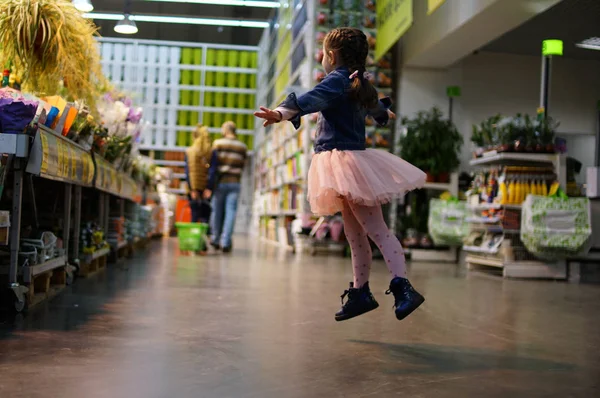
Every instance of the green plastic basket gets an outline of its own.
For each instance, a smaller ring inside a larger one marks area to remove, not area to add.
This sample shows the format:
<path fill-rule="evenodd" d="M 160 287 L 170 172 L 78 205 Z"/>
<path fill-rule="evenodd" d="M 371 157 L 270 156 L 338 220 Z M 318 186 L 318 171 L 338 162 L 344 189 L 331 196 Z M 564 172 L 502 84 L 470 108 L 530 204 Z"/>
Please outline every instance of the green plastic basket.
<path fill-rule="evenodd" d="M 179 249 L 183 251 L 195 251 L 204 250 L 206 247 L 206 243 L 204 239 L 208 232 L 208 224 L 198 223 L 177 222 L 176 224 L 179 245 Z"/>

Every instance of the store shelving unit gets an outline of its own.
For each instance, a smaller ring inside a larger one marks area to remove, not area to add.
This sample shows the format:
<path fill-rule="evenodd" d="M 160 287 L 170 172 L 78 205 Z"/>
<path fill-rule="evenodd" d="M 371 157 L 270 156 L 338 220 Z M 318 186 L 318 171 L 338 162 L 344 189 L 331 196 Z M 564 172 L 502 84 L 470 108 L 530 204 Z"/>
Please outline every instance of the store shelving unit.
<path fill-rule="evenodd" d="M 0 153 L 10 156 L 8 169 L 12 177 L 11 221 L 9 237 L 10 259 L 8 266 L 0 267 L 0 274 L 7 276 L 9 285 L 14 293 L 16 310 L 21 311 L 53 296 L 73 279 L 73 272 L 81 262 L 93 261 L 108 254 L 105 249 L 88 256 L 80 254 L 79 240 L 84 191 L 97 199 L 96 208 L 92 211 L 95 219 L 106 231 L 108 227 L 109 208 L 111 198 L 120 202 L 139 203 L 143 198 L 142 186 L 99 156 L 95 156 L 82 147 L 45 126 L 40 126 L 33 138 L 28 135 L 0 134 Z M 62 246 L 57 251 L 56 256 L 40 263 L 31 264 L 20 260 L 21 228 L 23 212 L 24 186 L 28 187 L 31 210 L 26 215 L 34 218 L 37 225 L 38 219 L 35 191 L 39 189 L 47 189 L 51 198 L 60 193 L 63 199 L 62 208 L 62 237 Z"/>
<path fill-rule="evenodd" d="M 518 204 L 501 205 L 484 203 L 469 206 L 474 215 L 467 220 L 472 223 L 472 229 L 504 234 L 504 240 L 511 242 L 508 250 L 501 247 L 496 250 L 486 250 L 476 246 L 463 246 L 463 250 L 468 253 L 466 260 L 468 270 L 479 270 L 496 272 L 507 278 L 528 278 L 565 279 L 567 275 L 567 265 L 565 261 L 559 261 L 552 263 L 540 261 L 528 252 L 520 241 L 520 229 L 508 229 L 503 226 L 502 219 L 498 217 L 480 217 L 479 212 L 490 209 L 520 212 L 522 206 Z M 477 167 L 512 166 L 545 166 L 552 167 L 559 183 L 564 190 L 566 186 L 566 156 L 558 154 L 512 153 L 495 153 L 490 155 L 471 160 L 469 165 Z"/>
<path fill-rule="evenodd" d="M 311 154 L 310 125 L 308 116 L 303 118 L 302 127 L 296 131 L 290 123 L 277 124 L 269 128 L 264 128 L 260 121 L 256 120 L 257 143 L 254 160 L 254 192 L 251 230 L 257 232 L 263 242 L 268 242 L 290 249 L 293 245 L 290 232 L 292 220 L 309 210 L 306 200 L 306 183 Z M 266 62 L 259 62 L 257 99 L 259 105 L 276 106 L 290 91 L 303 92 L 313 85 L 311 76 L 314 65 L 313 55 L 315 50 L 315 0 L 299 0 L 294 2 L 283 2 L 269 29 L 265 29 L 259 48 L 259 59 Z"/>

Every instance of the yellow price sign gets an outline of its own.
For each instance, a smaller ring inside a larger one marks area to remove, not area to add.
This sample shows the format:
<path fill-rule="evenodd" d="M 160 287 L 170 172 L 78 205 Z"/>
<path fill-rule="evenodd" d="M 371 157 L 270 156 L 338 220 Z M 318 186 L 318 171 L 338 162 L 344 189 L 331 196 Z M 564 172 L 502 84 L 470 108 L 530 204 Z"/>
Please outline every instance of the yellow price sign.
<path fill-rule="evenodd" d="M 77 167 L 78 165 L 78 159 L 79 157 L 76 149 L 75 148 L 71 148 L 71 179 L 75 181 L 79 180 L 78 179 Z"/>
<path fill-rule="evenodd" d="M 93 181 L 95 169 L 94 166 L 91 156 L 87 156 L 88 170 L 88 183 L 90 183 Z"/>
<path fill-rule="evenodd" d="M 42 159 L 41 166 L 40 170 L 42 174 L 47 174 L 48 170 L 48 163 L 49 151 L 48 142 L 47 138 L 45 134 L 40 132 L 39 135 L 41 145 L 42 149 Z"/>
<path fill-rule="evenodd" d="M 63 177 L 62 173 L 63 171 L 63 164 L 64 158 L 62 145 L 62 141 L 57 139 L 56 141 L 57 161 L 57 170 L 56 172 L 58 177 Z"/>

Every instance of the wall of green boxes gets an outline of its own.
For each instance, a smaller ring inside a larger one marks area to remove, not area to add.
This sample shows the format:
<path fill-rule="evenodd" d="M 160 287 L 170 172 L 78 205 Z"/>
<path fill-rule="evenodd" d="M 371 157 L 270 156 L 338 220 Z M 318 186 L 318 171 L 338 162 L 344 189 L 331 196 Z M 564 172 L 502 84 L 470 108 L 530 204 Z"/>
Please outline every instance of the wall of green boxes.
<path fill-rule="evenodd" d="M 254 130 L 254 116 L 249 113 L 240 113 L 239 110 L 252 110 L 255 106 L 255 94 L 244 92 L 256 89 L 257 82 L 256 69 L 258 65 L 258 52 L 220 49 L 182 48 L 180 64 L 181 71 L 180 78 L 180 85 L 189 86 L 190 90 L 180 90 L 179 104 L 191 107 L 198 107 L 200 110 L 178 110 L 178 126 L 194 126 L 200 122 L 211 128 L 220 128 L 225 121 L 232 121 L 236 123 L 238 130 Z M 192 141 L 192 133 L 187 129 L 177 131 L 177 146 L 189 146 Z M 239 134 L 239 139 L 247 144 L 249 149 L 253 149 L 254 137 L 250 134 Z M 241 68 L 235 71 L 223 71 L 210 67 Z M 203 51 L 206 51 L 206 69 L 202 68 L 203 62 Z M 212 133 L 212 139 L 220 138 L 220 133 Z"/>

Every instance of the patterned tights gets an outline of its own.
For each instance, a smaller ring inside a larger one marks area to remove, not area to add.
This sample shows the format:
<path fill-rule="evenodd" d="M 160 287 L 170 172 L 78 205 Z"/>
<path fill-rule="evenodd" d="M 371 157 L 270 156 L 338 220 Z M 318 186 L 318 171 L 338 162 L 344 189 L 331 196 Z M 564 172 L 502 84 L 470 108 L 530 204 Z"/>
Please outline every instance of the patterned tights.
<path fill-rule="evenodd" d="M 392 278 L 397 277 L 406 278 L 406 263 L 403 248 L 394 234 L 389 231 L 382 214 L 381 206 L 370 207 L 358 205 L 346 200 L 342 212 L 346 237 L 351 247 L 354 276 L 354 288 L 360 288 L 369 280 L 372 258 L 372 253 L 369 238 L 375 243 L 382 253 Z"/>

